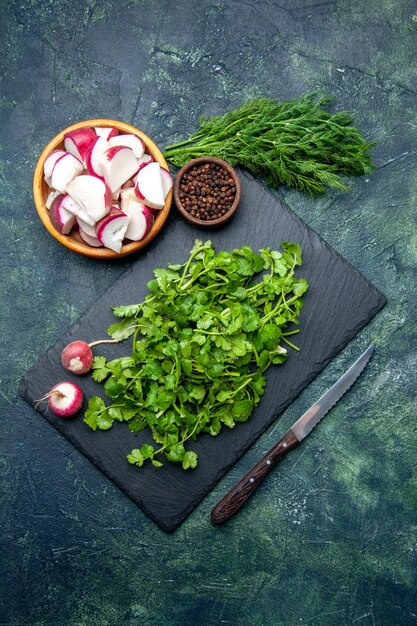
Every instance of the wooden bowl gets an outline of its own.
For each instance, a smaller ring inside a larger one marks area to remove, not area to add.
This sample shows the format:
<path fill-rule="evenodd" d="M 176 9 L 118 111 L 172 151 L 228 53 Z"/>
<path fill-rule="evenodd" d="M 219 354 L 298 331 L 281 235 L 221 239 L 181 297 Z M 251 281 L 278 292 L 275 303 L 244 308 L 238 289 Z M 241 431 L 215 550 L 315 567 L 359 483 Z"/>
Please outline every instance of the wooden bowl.
<path fill-rule="evenodd" d="M 88 257 L 107 260 L 122 257 L 134 253 L 147 245 L 160 231 L 168 217 L 172 201 L 172 190 L 168 193 L 164 208 L 157 213 L 153 226 L 143 240 L 139 241 L 129 242 L 123 245 L 119 254 L 105 247 L 97 248 L 91 247 L 80 238 L 78 231 L 74 231 L 67 235 L 60 234 L 51 223 L 48 210 L 44 205 L 50 189 L 44 180 L 44 161 L 53 150 L 63 149 L 65 133 L 79 128 L 100 126 L 117 128 L 122 134 L 134 134 L 141 138 L 145 145 L 146 152 L 150 154 L 163 168 L 168 169 L 167 164 L 161 152 L 154 142 L 140 130 L 126 123 L 109 119 L 92 119 L 73 124 L 60 132 L 49 142 L 42 152 L 36 165 L 33 182 L 33 192 L 35 205 L 40 218 L 49 233 L 63 245 L 77 253 Z"/>
<path fill-rule="evenodd" d="M 232 218 L 238 207 L 240 201 L 241 189 L 240 181 L 236 172 L 229 163 L 221 159 L 213 157 L 199 157 L 188 162 L 181 168 L 175 178 L 173 189 L 174 199 L 175 206 L 182 217 L 189 223 L 196 226 L 207 229 L 214 229 L 222 226 Z M 217 219 L 209 220 L 202 220 L 191 215 L 185 208 L 180 199 L 180 189 L 182 178 L 189 170 L 195 166 L 208 163 L 213 163 L 220 166 L 226 170 L 235 183 L 235 196 L 234 201 L 227 213 Z"/>

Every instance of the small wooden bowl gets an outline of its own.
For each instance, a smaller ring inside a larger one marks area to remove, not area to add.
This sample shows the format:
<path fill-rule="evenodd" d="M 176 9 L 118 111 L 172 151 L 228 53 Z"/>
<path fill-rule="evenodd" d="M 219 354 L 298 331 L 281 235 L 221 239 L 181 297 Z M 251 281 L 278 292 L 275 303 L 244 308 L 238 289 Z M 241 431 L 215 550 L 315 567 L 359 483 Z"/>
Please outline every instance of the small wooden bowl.
<path fill-rule="evenodd" d="M 178 211 L 185 220 L 189 223 L 196 226 L 207 229 L 214 229 L 222 226 L 230 220 L 236 211 L 240 202 L 241 188 L 240 181 L 236 172 L 229 163 L 221 159 L 213 157 L 199 157 L 188 162 L 181 168 L 175 178 L 174 185 L 174 202 Z M 213 163 L 220 166 L 226 170 L 235 183 L 235 196 L 234 201 L 227 213 L 217 219 L 209 220 L 201 220 L 191 215 L 185 208 L 180 199 L 180 187 L 183 175 L 196 165 L 206 164 Z"/>
<path fill-rule="evenodd" d="M 119 254 L 107 248 L 94 248 L 83 242 L 76 230 L 72 231 L 69 235 L 63 235 L 58 232 L 51 223 L 48 210 L 44 205 L 50 189 L 44 180 L 44 161 L 53 150 L 63 149 L 65 133 L 80 128 L 100 126 L 117 128 L 122 134 L 134 134 L 141 138 L 145 145 L 146 151 L 167 170 L 167 164 L 161 152 L 154 142 L 140 130 L 124 122 L 108 119 L 92 119 L 73 124 L 60 132 L 49 142 L 42 152 L 36 165 L 33 182 L 33 192 L 35 205 L 40 218 L 49 233 L 64 246 L 80 254 L 88 257 L 107 260 L 122 257 L 134 253 L 147 245 L 160 231 L 168 217 L 172 201 L 172 189 L 167 196 L 164 208 L 157 213 L 154 224 L 144 239 L 140 241 L 129 242 L 122 246 Z"/>

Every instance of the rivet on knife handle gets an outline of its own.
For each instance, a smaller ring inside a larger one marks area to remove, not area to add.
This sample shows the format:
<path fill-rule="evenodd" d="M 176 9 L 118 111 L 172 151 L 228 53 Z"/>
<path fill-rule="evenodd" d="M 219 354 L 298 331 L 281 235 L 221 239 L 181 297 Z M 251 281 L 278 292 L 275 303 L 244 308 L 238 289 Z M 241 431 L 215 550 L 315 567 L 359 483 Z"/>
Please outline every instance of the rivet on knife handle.
<path fill-rule="evenodd" d="M 278 443 L 264 455 L 252 468 L 217 504 L 212 510 L 211 515 L 211 521 L 215 524 L 220 524 L 226 521 L 242 507 L 260 483 L 276 464 L 280 460 L 299 442 L 291 429 L 278 441 Z"/>

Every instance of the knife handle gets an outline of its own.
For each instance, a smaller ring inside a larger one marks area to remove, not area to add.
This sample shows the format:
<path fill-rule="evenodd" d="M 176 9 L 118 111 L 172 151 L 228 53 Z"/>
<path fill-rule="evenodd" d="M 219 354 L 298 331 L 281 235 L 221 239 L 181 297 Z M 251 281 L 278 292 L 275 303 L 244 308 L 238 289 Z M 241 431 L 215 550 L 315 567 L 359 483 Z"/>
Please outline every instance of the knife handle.
<path fill-rule="evenodd" d="M 293 431 L 290 428 L 287 432 L 244 476 L 215 506 L 211 512 L 211 521 L 215 524 L 220 524 L 225 522 L 243 506 L 260 483 L 276 464 L 294 447 L 299 443 Z"/>

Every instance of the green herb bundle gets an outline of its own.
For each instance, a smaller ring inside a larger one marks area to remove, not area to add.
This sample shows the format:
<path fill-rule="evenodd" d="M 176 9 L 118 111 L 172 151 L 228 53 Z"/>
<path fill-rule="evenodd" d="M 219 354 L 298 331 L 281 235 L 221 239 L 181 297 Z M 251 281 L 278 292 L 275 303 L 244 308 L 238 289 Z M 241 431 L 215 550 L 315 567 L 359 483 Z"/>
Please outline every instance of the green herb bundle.
<path fill-rule="evenodd" d="M 222 115 L 210 118 L 202 117 L 197 131 L 186 140 L 166 147 L 164 155 L 167 160 L 180 167 L 193 158 L 207 156 L 222 158 L 234 166 L 241 166 L 256 175 L 262 176 L 270 186 L 275 187 L 283 184 L 314 194 L 322 193 L 326 187 L 334 187 L 340 190 L 348 190 L 341 177 L 370 173 L 374 168 L 369 152 L 373 144 L 366 141 L 358 129 L 352 126 L 353 120 L 347 111 L 330 114 L 325 108 L 333 98 L 321 95 L 311 94 L 295 100 L 285 101 L 280 103 L 273 99 L 259 98 L 248 101 L 235 110 Z"/>
<path fill-rule="evenodd" d="M 146 443 L 128 455 L 128 462 L 141 467 L 147 458 L 156 466 L 161 466 L 160 457 L 181 465 L 185 470 L 197 466 L 197 454 L 184 445 L 203 432 L 216 436 L 224 425 L 232 429 L 237 422 L 246 422 L 263 394 L 265 385 L 264 371 L 272 364 L 282 364 L 288 356 L 283 344 L 292 345 L 287 338 L 299 329 L 285 330 L 288 324 L 297 323 L 302 304 L 302 296 L 308 286 L 306 280 L 295 278 L 295 267 L 301 264 L 301 249 L 296 243 L 281 243 L 282 252 L 265 249 L 256 254 L 247 246 L 229 252 L 223 251 L 216 254 L 211 243 L 197 240 L 186 263 L 155 269 L 155 278 L 148 283 L 149 293 L 142 303 L 114 308 L 113 313 L 122 320 L 110 326 L 108 332 L 115 340 L 133 335 L 132 355 L 107 362 L 103 356 L 94 357 L 93 377 L 97 382 L 105 381 L 104 390 L 113 403 L 107 406 L 100 397 L 91 397 L 84 419 L 92 429 L 109 429 L 115 421 L 126 421 L 131 431 L 138 432 L 148 427 L 157 446 Z"/>

